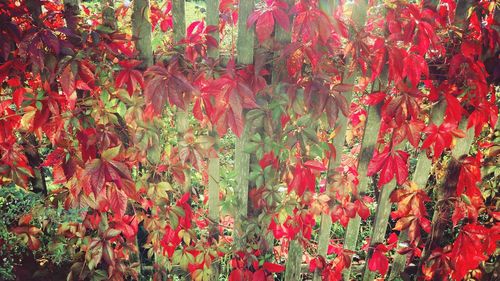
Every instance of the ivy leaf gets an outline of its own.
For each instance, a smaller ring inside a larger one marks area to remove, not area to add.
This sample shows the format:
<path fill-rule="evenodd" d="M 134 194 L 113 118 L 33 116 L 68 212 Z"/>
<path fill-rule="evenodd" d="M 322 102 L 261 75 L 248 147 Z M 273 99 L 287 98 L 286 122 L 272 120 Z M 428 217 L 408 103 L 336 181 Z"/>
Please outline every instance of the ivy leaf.
<path fill-rule="evenodd" d="M 290 22 L 289 17 L 283 9 L 287 9 L 288 5 L 284 2 L 280 1 L 266 1 L 266 5 L 261 9 L 256 10 L 250 14 L 247 20 L 247 28 L 249 28 L 255 24 L 255 30 L 259 43 L 263 43 L 265 41 L 270 38 L 275 28 L 275 22 L 277 22 L 284 30 L 289 31 L 290 29 Z"/>
<path fill-rule="evenodd" d="M 284 271 L 285 269 L 285 267 L 281 265 L 273 263 L 268 262 L 264 262 L 263 267 L 263 268 L 272 273 L 279 273 Z"/>
<path fill-rule="evenodd" d="M 92 270 L 99 264 L 102 258 L 103 252 L 103 244 L 104 243 L 99 240 L 92 240 L 86 253 L 85 258 L 88 264 L 89 269 Z"/>
<path fill-rule="evenodd" d="M 126 85 L 126 88 L 130 96 L 134 93 L 138 84 L 141 88 L 144 88 L 144 79 L 142 73 L 138 70 L 134 69 L 143 62 L 136 60 L 130 60 L 128 61 L 120 61 L 119 64 L 122 68 L 116 77 L 115 82 L 116 87 L 120 88 Z"/>
<path fill-rule="evenodd" d="M 235 73 L 233 64 L 231 61 L 228 71 L 220 78 L 210 81 L 202 89 L 208 116 L 211 122 L 217 125 L 217 130 L 220 136 L 226 134 L 228 126 L 239 138 L 243 132 L 244 125 L 243 110 L 257 108 L 258 106 L 255 99 L 255 94 L 251 88 L 241 75 Z"/>
<path fill-rule="evenodd" d="M 115 228 L 121 231 L 121 232 L 126 239 L 134 239 L 137 234 L 138 230 L 138 222 L 136 217 L 134 216 L 125 215 L 121 217 L 114 216 L 113 219 L 115 222 Z"/>
<path fill-rule="evenodd" d="M 272 166 L 274 170 L 275 169 L 277 170 L 279 167 L 278 158 L 275 156 L 273 151 L 270 152 L 265 154 L 259 162 L 259 166 L 262 168 L 260 169 L 264 169 L 268 166 Z"/>
<path fill-rule="evenodd" d="M 413 87 L 417 87 L 422 75 L 422 74 L 427 77 L 429 76 L 429 71 L 427 63 L 423 57 L 419 55 L 415 54 L 408 54 L 403 61 L 403 76 L 407 76 Z"/>
<path fill-rule="evenodd" d="M 121 217 L 125 215 L 125 213 L 127 206 L 127 202 L 128 200 L 126 195 L 123 191 L 118 189 L 114 187 L 110 187 L 109 189 L 108 187 L 108 195 L 107 195 L 110 208 L 116 216 Z"/>
<path fill-rule="evenodd" d="M 473 224 L 467 224 L 462 229 L 454 243 L 452 248 L 451 255 L 452 262 L 454 266 L 454 269 L 452 273 L 452 278 L 456 280 L 462 280 L 469 270 L 477 268 L 481 262 L 487 260 L 489 255 L 490 255 L 496 250 L 496 239 L 498 239 L 498 232 L 495 240 L 494 234 L 488 229 L 481 225 Z"/>
<path fill-rule="evenodd" d="M 118 188 L 123 189 L 130 190 L 130 187 L 126 186 L 132 180 L 129 169 L 123 162 L 114 159 L 119 157 L 116 147 L 106 150 L 101 159 L 92 159 L 86 166 L 82 178 L 84 189 L 87 195 L 92 192 L 96 195 L 100 193 L 106 182 L 114 182 Z"/>
<path fill-rule="evenodd" d="M 485 99 L 479 102 L 479 103 L 469 117 L 468 120 L 467 128 L 475 127 L 474 128 L 476 138 L 481 132 L 486 124 L 488 124 L 493 128 L 497 123 L 499 111 L 497 103 L 495 101 L 495 96 L 493 93 L 490 102 Z"/>
<path fill-rule="evenodd" d="M 146 113 L 154 115 L 160 115 L 168 100 L 169 103 L 185 110 L 195 89 L 180 70 L 177 61 L 175 61 L 166 67 L 160 64 L 152 66 L 145 72 L 146 82 L 144 94 L 147 106 Z"/>
<path fill-rule="evenodd" d="M 389 264 L 387 257 L 386 258 L 385 253 L 387 250 L 384 245 L 378 245 L 374 250 L 373 254 L 368 263 L 369 270 L 372 271 L 376 271 L 380 273 L 381 275 L 385 275 L 387 272 Z"/>
<path fill-rule="evenodd" d="M 449 123 L 445 122 L 438 127 L 434 124 L 430 124 L 425 130 L 424 132 L 427 136 L 424 141 L 422 145 L 422 149 L 427 149 L 431 147 L 433 148 L 433 159 L 435 160 L 439 158 L 444 150 L 445 149 L 450 147 L 452 143 L 454 136 L 462 138 L 466 135 L 459 129 L 458 129 L 456 124 Z"/>
<path fill-rule="evenodd" d="M 393 191 L 390 197 L 391 202 L 397 203 L 397 211 L 391 212 L 391 217 L 395 219 L 407 216 L 410 214 L 415 215 L 419 217 L 424 217 L 428 215 L 426 210 L 425 203 L 431 201 L 430 197 L 421 189 L 412 183 L 410 183 L 411 188 L 399 188 Z"/>
<path fill-rule="evenodd" d="M 326 171 L 327 168 L 326 167 L 324 164 L 318 161 L 314 160 L 309 160 L 304 163 L 304 167 L 306 167 L 312 170 L 318 171 L 321 172 Z"/>
<path fill-rule="evenodd" d="M 371 106 L 373 106 L 379 103 L 384 100 L 386 96 L 387 96 L 385 92 L 374 92 L 374 93 L 367 95 L 364 96 L 362 100 L 363 104 Z"/>
<path fill-rule="evenodd" d="M 453 210 L 452 219 L 453 226 L 457 226 L 458 222 L 463 219 L 467 218 L 472 222 L 478 221 L 477 220 L 478 214 L 478 210 L 475 206 L 471 204 L 469 199 L 465 199 L 463 198 L 468 198 L 467 195 L 463 194 L 460 198 L 455 201 Z M 469 200 L 469 202 L 466 201 Z"/>
<path fill-rule="evenodd" d="M 41 245 L 41 244 L 40 240 L 36 237 L 38 234 L 42 232 L 39 228 L 33 226 L 26 225 L 22 226 L 18 226 L 11 229 L 12 232 L 25 238 L 25 242 L 27 242 L 29 250 L 35 251 L 39 249 Z"/>
<path fill-rule="evenodd" d="M 403 77 L 404 64 L 402 63 L 407 54 L 405 50 L 400 48 L 394 47 L 389 47 L 391 48 L 387 48 L 388 52 L 389 76 L 390 80 L 394 81 L 394 84 L 398 84 L 402 81 Z"/>
<path fill-rule="evenodd" d="M 404 84 L 399 84 L 397 87 L 398 91 L 396 95 L 388 100 L 384 105 L 382 109 L 382 115 L 385 120 L 389 120 L 394 119 L 395 123 L 399 126 L 406 120 L 410 119 L 417 120 L 420 110 L 420 101 L 423 96 L 420 91 L 416 88 L 409 88 Z"/>
<path fill-rule="evenodd" d="M 62 72 L 59 80 L 61 85 L 62 91 L 66 96 L 66 97 L 70 97 L 72 95 L 76 88 L 76 83 L 75 76 L 72 70 L 71 64 L 68 64 L 63 70 Z"/>
<path fill-rule="evenodd" d="M 295 167 L 293 174 L 293 179 L 289 182 L 288 186 L 288 190 L 289 194 L 293 189 L 300 197 L 304 194 L 306 190 L 313 192 L 315 191 L 315 177 L 311 170 L 311 169 L 304 167 L 299 161 Z"/>
<path fill-rule="evenodd" d="M 474 157 L 468 157 L 464 159 L 460 160 L 460 170 L 457 184 L 456 188 L 456 192 L 458 196 L 465 195 L 469 198 L 470 203 L 475 206 L 479 208 L 483 203 L 483 197 L 480 189 L 478 188 L 477 183 L 481 181 L 482 178 L 481 173 L 481 154 L 479 153 Z"/>
<path fill-rule="evenodd" d="M 387 147 L 381 152 L 375 151 L 374 155 L 370 162 L 368 166 L 367 176 L 372 176 L 380 171 L 380 177 L 378 183 L 379 188 L 389 182 L 395 177 L 398 185 L 403 184 L 406 180 L 408 176 L 408 166 L 407 162 L 409 155 L 407 152 L 400 150 L 395 151 Z"/>
<path fill-rule="evenodd" d="M 270 38 L 272 33 L 274 29 L 274 19 L 273 15 L 271 11 L 267 11 L 269 12 L 262 13 L 258 18 L 256 24 L 256 29 L 255 29 L 258 41 L 261 43 Z"/>
<path fill-rule="evenodd" d="M 395 124 L 394 127 L 395 128 L 393 136 L 393 144 L 397 144 L 401 143 L 406 138 L 410 144 L 416 148 L 418 148 L 420 143 L 421 135 L 425 127 L 425 123 L 423 121 L 416 119 L 417 120 L 406 121 L 399 125 Z"/>
<path fill-rule="evenodd" d="M 456 123 L 460 122 L 463 116 L 464 110 L 460 104 L 459 100 L 453 95 L 451 94 L 445 94 L 446 104 L 446 112 L 445 110 L 446 121 L 452 123 Z"/>

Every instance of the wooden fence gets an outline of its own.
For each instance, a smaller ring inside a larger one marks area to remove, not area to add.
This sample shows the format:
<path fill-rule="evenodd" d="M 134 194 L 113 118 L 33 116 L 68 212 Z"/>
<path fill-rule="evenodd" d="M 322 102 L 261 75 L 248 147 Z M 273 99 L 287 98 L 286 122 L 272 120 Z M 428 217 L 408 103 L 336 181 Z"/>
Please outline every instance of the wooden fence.
<path fill-rule="evenodd" d="M 237 176 L 237 185 L 235 189 L 237 200 L 241 204 L 235 216 L 235 247 L 239 249 L 245 247 L 242 225 L 248 214 L 248 202 L 250 163 L 251 155 L 245 152 L 244 148 L 255 129 L 250 122 L 245 122 L 246 126 L 242 135 L 237 141 L 235 153 L 235 168 Z M 381 123 L 380 108 L 375 106 L 368 109 L 358 166 L 359 182 L 358 189 L 360 193 L 371 192 L 375 187 L 371 177 L 367 176 L 367 168 L 374 152 Z M 151 48 L 151 27 L 148 18 L 149 0 L 133 0 L 133 31 L 136 38 L 136 45 L 146 66 L 153 64 L 153 54 Z M 246 19 L 254 8 L 254 0 L 240 0 L 237 45 L 237 63 L 242 64 L 253 64 L 255 40 L 254 31 L 247 28 Z M 383 242 L 386 236 L 392 204 L 389 198 L 392 191 L 398 187 L 395 180 L 383 186 L 376 201 L 377 205 L 372 225 L 370 247 Z M 214 224 L 211 231 L 214 236 L 220 212 L 218 199 L 220 175 L 219 158 L 210 158 L 208 167 L 209 179 L 209 201 L 208 206 L 210 218 Z M 283 280 L 290 281 L 299 280 L 307 267 L 302 264 L 303 249 L 298 239 L 291 242 Z M 411 180 L 420 188 L 425 189 L 431 172 L 432 162 L 423 151 L 416 156 L 418 161 Z M 184 0 L 172 0 L 173 4 L 172 8 L 174 29 L 174 40 L 178 42 L 184 38 L 186 29 Z M 336 124 L 340 128 L 334 141 L 334 145 L 338 154 L 327 169 L 333 171 L 339 166 L 342 156 L 340 152 L 344 151 L 346 130 L 349 125 L 346 116 L 340 116 Z M 320 223 L 317 255 L 326 256 L 333 222 L 329 214 L 323 214 Z M 359 251 L 358 243 L 361 223 L 361 217 L 357 216 L 348 223 L 344 243 L 345 250 Z M 352 20 L 358 28 L 364 26 L 367 14 L 367 0 L 361 0 L 352 15 Z M 457 158 L 467 153 L 473 138 L 472 130 L 468 130 L 466 137 L 459 140 L 453 151 L 453 157 Z M 395 253 L 388 279 L 393 280 L 399 276 L 406 264 L 406 256 Z M 219 0 L 207 0 L 207 24 L 218 25 Z M 350 268 L 344 271 L 345 280 L 361 275 L 363 280 L 373 280 L 376 275 L 365 266 L 360 272 L 353 272 Z M 439 124 L 443 119 L 445 101 L 440 101 L 432 110 L 432 122 Z M 180 132 L 186 131 L 188 113 L 178 110 L 176 117 Z M 331 13 L 337 4 L 336 0 L 323 0 L 319 2 L 325 14 Z M 275 38 L 283 43 L 290 42 L 290 33 L 277 27 Z M 344 84 L 356 84 L 358 73 L 346 75 Z M 375 86 L 381 88 L 386 86 L 388 78 L 381 78 Z M 209 50 L 210 57 L 217 58 L 220 54 L 215 47 Z M 273 73 L 273 81 L 281 79 L 278 66 Z M 353 92 L 345 92 L 345 97 L 350 105 L 353 96 Z M 216 263 L 212 280 L 218 280 L 218 272 Z M 404 242 L 407 236 L 404 231 L 400 236 L 400 242 Z M 316 281 L 321 279 L 319 272 L 315 272 L 313 277 Z M 369 249 L 366 260 L 372 254 Z M 216 137 L 216 133 L 212 131 L 211 136 Z M 459 1 L 463 6 L 466 1 Z M 214 37 L 219 38 L 216 31 Z M 286 1 L 291 4 L 293 0 Z"/>

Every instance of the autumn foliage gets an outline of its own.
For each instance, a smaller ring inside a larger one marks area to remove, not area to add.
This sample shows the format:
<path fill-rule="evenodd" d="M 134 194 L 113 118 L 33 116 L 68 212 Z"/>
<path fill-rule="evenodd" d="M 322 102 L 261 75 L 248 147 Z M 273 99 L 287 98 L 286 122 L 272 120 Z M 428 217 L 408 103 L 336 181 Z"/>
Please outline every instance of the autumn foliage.
<path fill-rule="evenodd" d="M 73 16 L 64 1 L 0 0 L 0 182 L 3 188 L 14 187 L 43 195 L 40 206 L 28 210 L 8 226 L 8 231 L 30 250 L 26 255 L 49 261 L 45 270 L 56 270 L 50 259 L 56 247 L 66 248 L 68 280 L 159 280 L 184 275 L 196 280 L 211 280 L 220 273 L 230 280 L 273 280 L 286 277 L 293 243 L 300 246 L 299 265 L 304 264 L 303 279 L 340 280 L 349 271 L 354 279 L 361 278 L 360 266 L 387 279 L 397 255 L 406 255 L 402 274 L 420 280 L 458 280 L 495 275 L 487 267 L 498 266 L 498 243 L 500 236 L 498 201 L 498 170 L 491 172 L 490 166 L 498 168 L 498 139 L 494 139 L 498 120 L 499 64 L 498 2 L 488 0 L 472 1 L 364 1 L 272 0 L 258 1 L 248 18 L 238 18 L 238 0 L 219 1 L 219 26 L 208 25 L 203 19 L 188 24 L 185 38 L 175 43 L 171 36 L 174 26 L 171 1 L 152 1 L 148 20 L 162 43 L 154 50 L 154 65 L 144 65 L 130 30 L 130 7 L 117 0 L 114 7 L 118 28 L 107 27 L 99 10 L 82 3 Z M 234 139 L 244 140 L 243 152 L 250 156 L 248 203 L 237 201 L 235 184 Z M 239 65 L 235 41 L 230 40 L 239 20 L 255 33 L 254 64 Z M 222 173 L 216 222 L 208 214 L 209 159 L 220 158 Z M 382 193 L 392 182 L 396 186 L 387 203 L 392 212 L 384 219 L 383 242 L 371 243 L 371 223 L 381 202 Z M 357 217 L 362 219 L 367 241 L 353 249 L 344 243 L 344 231 Z M 321 215 L 326 215 L 341 232 L 328 235 L 326 254 L 317 252 Z M 419 160 L 433 163 L 428 185 L 418 187 L 412 174 Z M 36 219 L 39 214 L 55 209 L 79 214 L 67 222 L 56 218 Z M 364 134 L 369 117 L 381 126 L 376 135 Z M 364 141 L 375 138 L 368 161 L 363 159 Z M 368 190 L 359 192 L 360 178 L 370 179 Z M 470 143 L 460 155 L 453 154 L 460 142 Z M 179 113 L 186 113 L 187 128 L 180 129 Z M 248 214 L 243 220 L 236 215 L 242 206 L 248 206 Z M 367 173 L 358 174 L 360 162 L 367 161 Z M 214 47 L 222 51 L 219 58 L 208 55 Z M 0 246 L 11 245 L 0 238 Z M 244 246 L 234 242 L 244 238 Z"/>

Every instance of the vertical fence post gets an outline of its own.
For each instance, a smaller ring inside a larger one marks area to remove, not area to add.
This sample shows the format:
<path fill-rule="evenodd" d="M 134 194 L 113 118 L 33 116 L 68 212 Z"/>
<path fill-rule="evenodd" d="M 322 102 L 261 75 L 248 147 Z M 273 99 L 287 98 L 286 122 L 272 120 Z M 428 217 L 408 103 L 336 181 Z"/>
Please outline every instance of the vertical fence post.
<path fill-rule="evenodd" d="M 132 8 L 132 14 L 131 18 L 132 22 L 132 33 L 139 58 L 142 62 L 140 66 L 144 70 L 153 64 L 153 63 L 152 38 L 151 32 L 152 28 L 149 17 L 150 9 L 149 0 L 134 0 Z M 140 236 L 147 236 L 147 235 L 142 222 L 139 226 L 138 234 L 136 238 L 136 243 L 138 250 L 139 274 L 141 281 L 144 276 L 141 275 L 145 273 L 143 261 L 141 259 L 141 249 L 143 245 L 141 242 Z M 112 4 L 112 1 L 102 0 L 107 2 Z M 105 17 L 111 16 L 110 14 Z M 112 16 L 114 17 L 114 12 Z"/>
<path fill-rule="evenodd" d="M 134 38 L 136 49 L 138 50 L 140 59 L 143 62 L 141 66 L 145 69 L 153 64 L 153 54 L 151 40 L 151 32 L 152 28 L 151 23 L 149 19 L 150 9 L 149 0 L 134 0 L 132 10 L 133 8 L 132 17 L 132 33 Z"/>
<path fill-rule="evenodd" d="M 207 0 L 206 5 L 206 24 L 209 25 L 215 26 L 217 27 L 211 34 L 218 43 L 220 38 L 219 33 L 219 0 Z M 208 56 L 212 58 L 217 59 L 219 56 L 219 50 L 220 46 L 216 46 L 218 47 L 209 47 L 208 52 Z"/>
<path fill-rule="evenodd" d="M 174 43 L 179 43 L 185 38 L 186 32 L 185 7 L 185 0 L 172 0 L 172 9 L 173 31 L 173 35 Z M 184 110 L 180 108 L 177 108 L 175 114 L 176 125 L 179 136 L 178 135 L 179 139 L 183 138 L 184 134 L 188 131 L 189 127 L 189 116 L 187 110 L 189 109 Z M 191 179 L 189 169 L 184 171 L 186 178 L 184 185 L 184 192 L 191 192 Z"/>
<path fill-rule="evenodd" d="M 396 179 L 394 179 L 387 184 L 383 186 L 381 192 L 377 201 L 378 203 L 376 211 L 375 220 L 370 241 L 370 246 L 373 246 L 379 243 L 383 242 L 387 228 L 389 215 L 390 215 L 392 205 L 390 201 L 390 195 L 396 187 Z M 375 273 L 369 270 L 368 265 L 368 261 L 371 256 L 370 253 L 372 251 L 368 251 L 365 267 L 365 271 L 363 275 L 363 280 L 365 281 L 374 279 Z"/>
<path fill-rule="evenodd" d="M 459 123 L 459 129 L 460 129 L 466 132 L 465 138 L 457 140 L 456 144 L 452 151 L 452 158 L 450 161 L 446 177 L 443 183 L 435 189 L 437 200 L 444 202 L 448 201 L 449 195 L 446 190 L 447 181 L 452 181 L 447 177 L 450 173 L 450 169 L 455 169 L 457 164 L 456 162 L 462 154 L 467 154 L 474 139 L 474 128 L 467 130 L 467 119 L 465 118 Z M 424 248 L 419 264 L 419 269 L 431 253 L 433 246 L 439 243 L 443 238 L 443 234 L 441 230 L 447 226 L 442 223 L 441 224 L 442 218 L 448 218 L 450 214 L 448 209 L 438 206 L 437 206 L 434 211 L 431 224 L 431 232 Z M 467 20 L 468 16 L 467 13 L 470 7 L 473 5 L 474 1 L 470 0 L 458 0 L 455 15 L 455 22 L 462 25 L 463 29 L 467 31 Z M 420 270 L 418 275 L 422 274 Z"/>
<path fill-rule="evenodd" d="M 233 235 L 236 249 L 240 249 L 245 247 L 245 242 L 244 231 L 242 225 L 248 213 L 248 192 L 250 161 L 250 155 L 244 151 L 244 148 L 249 141 L 250 135 L 250 125 L 244 117 L 245 125 L 241 137 L 236 140 L 235 157 L 236 185 L 235 193 L 239 207 L 236 211 Z M 252 64 L 254 55 L 254 31 L 247 28 L 246 20 L 254 8 L 254 0 L 239 1 L 238 14 L 238 27 L 237 50 L 237 62 L 240 64 Z"/>
<path fill-rule="evenodd" d="M 302 253 L 302 247 L 298 239 L 294 239 L 289 242 L 288 258 L 286 264 L 285 277 L 285 281 L 291 281 L 300 280 L 301 269 Z"/>
<path fill-rule="evenodd" d="M 361 194 L 365 193 L 368 189 L 369 185 L 371 181 L 371 177 L 367 177 L 368 165 L 371 160 L 376 145 L 381 122 L 380 110 L 381 110 L 380 106 L 372 106 L 368 108 L 367 119 L 362 140 L 360 156 L 359 155 L 358 174 L 359 183 L 358 186 L 358 192 Z M 352 219 L 350 220 L 346 231 L 344 243 L 344 248 L 352 251 L 356 250 L 357 242 L 360 230 L 361 222 L 361 218 L 357 215 Z M 385 85 L 387 81 L 386 77 L 387 73 L 383 72 L 380 77 L 379 86 Z M 351 266 L 345 270 L 344 277 L 348 281 L 351 271 Z"/>
<path fill-rule="evenodd" d="M 426 187 L 428 181 L 432 166 L 432 160 L 428 158 L 425 151 L 421 151 L 418 156 L 416 165 L 415 170 L 413 173 L 412 180 L 416 185 L 422 189 Z M 394 256 L 394 260 L 392 266 L 389 277 L 389 280 L 393 280 L 398 277 L 405 267 L 407 260 L 407 254 L 399 254 L 396 252 Z M 446 105 L 443 100 L 441 102 L 434 106 L 431 111 L 431 119 L 432 123 L 438 125 L 442 122 Z M 398 245 L 403 242 L 407 239 L 407 229 L 406 231 L 401 232 L 398 239 Z"/>
<path fill-rule="evenodd" d="M 219 209 L 219 192 L 220 188 L 219 184 L 220 180 L 220 163 L 218 155 L 209 155 L 208 164 L 208 216 L 210 220 L 209 236 L 211 240 L 217 240 L 219 235 L 218 230 L 218 226 L 220 214 Z M 207 0 L 207 16 L 206 21 L 207 25 L 212 25 L 218 27 L 211 34 L 218 43 L 219 41 L 219 35 L 218 31 L 219 19 L 219 0 Z M 220 263 L 221 262 L 217 261 L 212 264 L 212 273 L 210 279 L 214 281 L 219 279 Z M 208 52 L 208 56 L 214 59 L 218 59 L 219 55 L 218 47 L 209 47 Z M 215 138 L 215 149 L 218 149 L 218 136 L 215 128 L 210 134 Z"/>
<path fill-rule="evenodd" d="M 336 158 L 332 161 L 330 159 L 328 170 L 330 171 L 329 174 L 335 170 L 340 164 L 343 152 L 345 142 L 346 130 L 348 126 L 348 118 L 342 114 L 338 115 L 337 125 L 341 127 L 334 139 L 333 144 L 337 153 Z M 318 255 L 321 256 L 326 257 L 328 247 L 330 239 L 330 235 L 332 223 L 331 216 L 328 214 L 322 214 L 320 224 L 318 247 Z M 366 19 L 367 5 L 366 1 L 360 1 L 357 8 L 353 11 L 352 18 L 354 24 L 358 27 L 364 26 Z M 320 7 L 327 15 L 331 16 L 330 14 L 335 8 L 337 4 L 335 0 L 324 0 L 320 2 Z M 352 73 L 349 77 L 349 70 L 344 70 L 344 75 L 343 84 L 351 84 L 355 83 L 359 72 Z M 353 91 L 343 93 L 349 108 L 353 97 Z M 314 274 L 313 281 L 319 281 L 321 278 L 320 273 L 317 269 Z M 327 186 L 329 183 L 329 179 L 327 179 Z"/>

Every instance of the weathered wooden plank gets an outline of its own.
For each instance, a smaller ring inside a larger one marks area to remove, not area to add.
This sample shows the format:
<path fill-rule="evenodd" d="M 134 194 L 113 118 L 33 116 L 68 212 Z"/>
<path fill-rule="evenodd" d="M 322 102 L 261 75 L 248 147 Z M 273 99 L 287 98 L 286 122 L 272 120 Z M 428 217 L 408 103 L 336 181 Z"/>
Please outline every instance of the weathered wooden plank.
<path fill-rule="evenodd" d="M 388 224 L 388 220 L 391 210 L 390 194 L 396 187 L 396 180 L 394 179 L 387 184 L 383 186 L 379 197 L 377 201 L 378 202 L 376 211 L 375 220 L 370 241 L 370 246 L 374 246 L 378 243 L 383 242 L 387 228 Z M 376 273 L 369 270 L 366 262 L 365 267 L 365 271 L 363 275 L 363 281 L 373 280 Z M 370 256 L 371 255 L 367 255 L 367 262 Z M 371 251 L 367 252 L 370 254 Z"/>
<path fill-rule="evenodd" d="M 380 108 L 379 106 L 369 107 L 367 114 L 367 119 L 363 136 L 358 167 L 358 178 L 359 182 L 358 187 L 358 192 L 361 194 L 367 191 L 372 178 L 367 176 L 367 171 L 368 165 L 373 155 L 381 123 Z M 350 220 L 346 232 L 344 243 L 344 248 L 352 251 L 356 250 L 356 247 L 361 223 L 361 219 L 357 214 L 356 217 Z M 349 266 L 344 273 L 344 279 L 349 280 L 351 269 Z M 386 77 L 381 79 L 386 80 Z"/>
<path fill-rule="evenodd" d="M 220 179 L 220 161 L 216 154 L 215 157 L 209 157 L 208 162 L 208 216 L 210 220 L 209 235 L 211 239 L 218 239 L 219 235 L 218 230 L 218 225 L 220 216 L 219 195 L 220 185 L 219 187 Z M 219 0 L 207 0 L 206 4 L 207 10 L 207 25 L 219 26 Z M 217 261 L 212 264 L 212 273 L 210 279 L 214 281 L 219 279 L 220 265 Z M 209 47 L 208 52 L 208 56 L 214 59 L 218 59 L 219 55 L 218 47 Z M 218 136 L 215 130 L 211 134 L 215 140 L 215 149 L 218 149 Z M 211 34 L 218 43 L 219 41 L 219 36 L 218 27 Z"/>
<path fill-rule="evenodd" d="M 384 243 L 385 236 L 389 223 L 388 219 L 391 212 L 392 202 L 390 202 L 390 196 L 397 186 L 395 177 L 394 179 L 385 185 L 381 187 L 381 191 L 377 200 L 377 205 L 374 222 L 370 239 L 370 248 L 367 254 L 366 261 L 370 260 L 372 253 L 372 249 L 379 243 Z M 368 262 L 365 263 L 364 269 L 363 280 L 366 281 L 372 281 L 375 277 L 376 273 L 369 270 L 368 266 Z M 406 145 L 407 141 L 403 141 L 403 142 L 397 145 L 394 149 L 402 149 Z"/>
<path fill-rule="evenodd" d="M 333 142 L 335 148 L 337 153 L 336 158 L 330 161 L 328 169 L 332 172 L 339 166 L 342 157 L 342 153 L 345 141 L 346 130 L 348 126 L 348 118 L 340 113 L 337 123 L 340 128 Z M 329 242 L 332 223 L 331 218 L 328 214 L 322 214 L 321 221 L 318 245 L 318 255 L 326 257 L 327 250 Z M 359 7 L 352 13 L 352 18 L 356 26 L 364 26 L 366 19 L 366 7 L 367 3 L 364 1 L 359 1 Z M 324 0 L 320 2 L 320 8 L 329 16 L 337 4 L 335 0 Z M 355 84 L 358 74 L 356 73 L 349 76 L 349 70 L 344 71 L 344 84 Z M 352 100 L 353 92 L 349 91 L 344 93 L 344 97 L 345 97 L 349 108 Z M 314 273 L 313 280 L 318 281 L 320 280 L 319 270 Z"/>
<path fill-rule="evenodd" d="M 150 20 L 149 21 L 150 9 L 149 0 L 134 0 L 132 10 L 132 32 L 135 43 L 135 46 L 139 53 L 139 59 L 143 62 L 141 66 L 145 69 L 153 64 L 153 53 L 151 41 L 151 32 L 152 28 Z"/>
<path fill-rule="evenodd" d="M 132 33 L 136 48 L 139 54 L 138 56 L 142 63 L 140 67 L 144 69 L 152 65 L 154 61 L 152 47 L 151 36 L 151 25 L 149 17 L 150 9 L 149 0 L 137 0 L 133 2 L 132 11 Z M 138 234 L 136 238 L 136 243 L 138 250 L 138 254 L 137 259 L 133 259 L 140 263 L 139 270 L 139 274 L 140 278 L 147 276 L 143 270 L 144 262 L 141 258 L 140 252 L 144 245 L 140 241 L 139 237 L 146 237 L 147 233 L 144 228 L 143 224 L 142 222 L 139 226 Z M 106 17 L 110 17 L 112 15 L 107 15 Z M 112 16 L 114 17 L 114 11 Z M 105 20 L 110 20 L 109 18 Z"/>
<path fill-rule="evenodd" d="M 207 25 L 211 25 L 217 27 L 211 34 L 218 43 L 220 38 L 218 30 L 219 22 L 219 0 L 207 0 L 206 3 L 206 15 L 207 13 L 206 21 Z M 220 46 L 216 47 L 209 47 L 208 50 L 208 56 L 212 58 L 217 59 L 219 56 L 219 48 Z"/>
<path fill-rule="evenodd" d="M 348 123 L 348 119 L 341 113 L 336 123 L 340 126 L 340 130 L 335 137 L 333 144 L 337 153 L 336 157 L 334 159 L 330 159 L 328 168 L 329 172 L 333 172 L 340 162 L 345 141 L 345 134 Z M 326 258 L 327 251 L 330 240 L 330 235 L 332 224 L 332 220 L 330 214 L 322 214 L 320 224 L 317 255 L 322 256 Z M 336 3 L 336 0 L 320 0 L 319 5 L 320 9 L 330 17 Z M 317 281 L 321 280 L 320 272 L 317 269 L 314 273 L 313 280 Z M 350 105 L 352 98 L 352 92 L 347 92 L 346 97 L 347 103 Z M 347 78 L 353 81 L 346 81 L 346 84 L 350 84 L 354 82 L 354 76 Z"/>
<path fill-rule="evenodd" d="M 302 247 L 299 241 L 294 239 L 290 241 L 289 250 L 286 264 L 285 279 L 286 281 L 290 281 L 301 280 L 300 275 L 301 277 L 301 269 L 300 265 L 302 260 Z"/>
<path fill-rule="evenodd" d="M 173 36 L 174 42 L 179 42 L 185 37 L 186 33 L 185 7 L 185 1 L 183 0 L 172 0 L 172 9 L 173 31 Z"/>
<path fill-rule="evenodd" d="M 415 170 L 413 173 L 412 180 L 416 185 L 422 189 L 426 187 L 428 181 L 432 166 L 432 160 L 427 157 L 426 151 L 421 151 L 418 156 Z M 407 259 L 407 255 L 401 255 L 396 252 L 394 256 L 394 260 L 392 266 L 389 277 L 389 280 L 393 280 L 398 277 L 404 269 L 406 265 Z M 431 120 L 433 124 L 439 125 L 442 123 L 446 106 L 446 102 L 442 101 L 433 107 L 431 111 Z M 400 233 L 398 241 L 398 245 L 404 242 L 407 238 L 407 230 Z"/>
<path fill-rule="evenodd" d="M 235 163 L 236 179 L 237 185 L 235 189 L 235 193 L 239 207 L 237 208 L 235 216 L 235 226 L 233 235 L 236 248 L 240 249 L 245 247 L 245 240 L 242 225 L 248 213 L 248 192 L 250 160 L 250 155 L 244 151 L 244 148 L 249 141 L 250 135 L 249 125 L 245 120 L 245 126 L 241 137 L 237 139 L 235 151 Z M 240 1 L 239 6 L 237 49 L 237 60 L 239 64 L 252 64 L 254 55 L 254 30 L 246 28 L 246 20 L 254 8 L 254 0 Z"/>
<path fill-rule="evenodd" d="M 419 187 L 423 189 L 426 188 L 427 183 L 432 166 L 432 160 L 428 158 L 425 151 L 421 151 L 418 157 L 418 161 L 413 176 L 412 181 Z M 388 280 L 393 280 L 399 276 L 406 266 L 407 260 L 407 255 L 401 255 L 396 252 L 394 256 L 394 259 Z M 443 121 L 446 106 L 446 102 L 442 101 L 432 108 L 431 117 L 432 124 L 440 125 Z M 460 0 L 456 12 L 456 20 L 463 20 L 466 15 L 466 8 L 469 0 Z M 439 0 L 426 0 L 426 5 L 435 8 L 439 4 Z M 407 231 L 403 231 L 399 236 L 398 245 L 407 239 Z"/>

